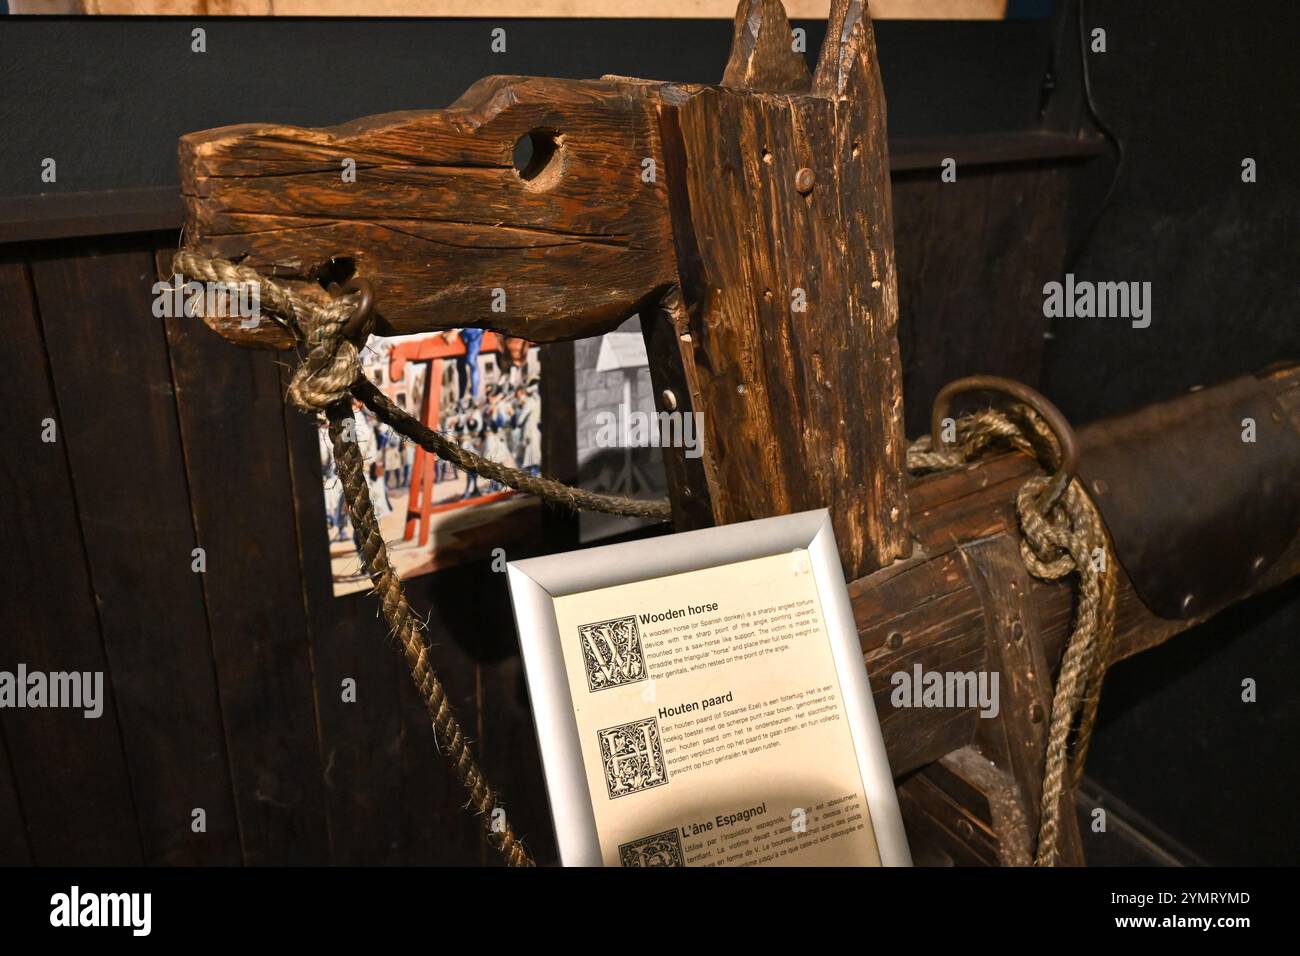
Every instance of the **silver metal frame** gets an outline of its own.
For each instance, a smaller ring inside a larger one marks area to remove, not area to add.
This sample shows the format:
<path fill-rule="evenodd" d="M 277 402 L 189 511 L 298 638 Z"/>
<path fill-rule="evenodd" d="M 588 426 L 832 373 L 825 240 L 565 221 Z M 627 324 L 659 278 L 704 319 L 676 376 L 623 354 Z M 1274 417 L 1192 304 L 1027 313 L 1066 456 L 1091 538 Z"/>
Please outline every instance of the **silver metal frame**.
<path fill-rule="evenodd" d="M 552 599 L 566 595 L 734 563 L 804 548 L 808 551 L 881 860 L 887 867 L 912 865 L 896 795 L 828 512 L 824 509 L 508 563 L 508 578 L 561 862 L 565 866 L 602 866 L 602 858 Z"/>

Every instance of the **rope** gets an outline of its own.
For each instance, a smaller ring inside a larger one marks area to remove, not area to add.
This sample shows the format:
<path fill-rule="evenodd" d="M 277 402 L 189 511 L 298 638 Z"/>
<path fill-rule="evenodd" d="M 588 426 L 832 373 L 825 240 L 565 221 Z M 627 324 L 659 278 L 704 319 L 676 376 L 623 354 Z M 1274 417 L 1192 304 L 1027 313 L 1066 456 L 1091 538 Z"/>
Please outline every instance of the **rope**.
<path fill-rule="evenodd" d="M 536 476 L 482 457 L 470 451 L 406 413 L 363 376 L 356 379 L 351 388 L 352 394 L 374 412 L 378 419 L 414 441 L 427 451 L 466 470 L 555 504 L 578 510 L 587 510 L 667 521 L 671 519 L 670 504 L 665 500 L 645 500 L 596 494 L 544 476 Z"/>
<path fill-rule="evenodd" d="M 469 804 L 479 814 L 487 841 L 513 866 L 532 866 L 533 861 L 506 818 L 498 819 L 499 794 L 489 786 L 478 767 L 445 690 L 432 667 L 424 627 L 407 602 L 402 582 L 391 564 L 368 491 L 364 457 L 354 440 L 350 390 L 363 382 L 356 345 L 342 334 L 345 326 L 360 304 L 358 296 L 342 295 L 325 302 L 313 301 L 248 267 L 182 250 L 173 259 L 173 270 L 191 279 L 230 284 L 256 284 L 262 307 L 285 323 L 308 353 L 295 371 L 288 392 L 293 404 L 306 411 L 326 413 L 334 455 L 360 545 L 359 558 L 370 577 L 388 625 L 401 646 L 415 684 L 425 703 L 439 748 L 469 795 Z M 458 464 L 515 486 L 526 483 L 560 497 L 561 503 L 590 502 L 577 488 L 562 496 L 560 483 L 507 469 L 468 453 L 438 434 L 429 431 L 426 448 L 459 451 Z M 393 425 L 406 424 L 399 410 L 378 404 Z M 622 501 L 590 496 L 605 504 Z"/>
<path fill-rule="evenodd" d="M 365 477 L 365 460 L 352 433 L 353 418 L 350 400 L 343 399 L 329 404 L 326 409 L 334 455 L 353 521 L 361 536 L 360 557 L 380 601 L 385 618 L 402 648 L 411 676 L 423 699 L 433 727 L 437 746 L 468 793 L 470 803 L 480 816 L 487 841 L 499 850 L 509 866 L 530 866 L 534 863 L 506 818 L 496 819 L 495 811 L 500 805 L 499 795 L 487 783 L 473 757 L 468 742 L 448 700 L 447 694 L 431 665 L 423 625 L 408 604 L 400 578 L 389 561 L 386 546 L 374 512 Z"/>
<path fill-rule="evenodd" d="M 1061 800 L 1064 794 L 1078 786 L 1084 768 L 1114 634 L 1116 587 L 1116 564 L 1099 512 L 1076 478 L 1072 479 L 1058 502 L 1044 515 L 1037 504 L 1050 479 L 1037 475 L 1023 484 L 1017 495 L 1017 513 L 1022 534 L 1021 555 L 1029 572 L 1041 580 L 1055 581 L 1074 573 L 1078 580 L 1078 598 L 1073 629 L 1064 653 L 1053 697 L 1043 777 L 1039 834 L 1035 866 L 1055 866 L 1059 850 Z M 1017 403 L 1004 412 L 990 409 L 964 416 L 956 421 L 956 440 L 944 449 L 932 449 L 930 435 L 917 440 L 907 451 L 907 467 L 916 473 L 957 468 L 991 449 L 1010 447 L 1028 453 L 1050 470 L 1056 467 L 1059 456 L 1056 440 L 1043 419 L 1026 406 Z"/>
<path fill-rule="evenodd" d="M 357 307 L 358 297 L 354 295 L 340 296 L 327 301 L 310 300 L 286 285 L 265 277 L 251 267 L 239 265 L 223 259 L 210 258 L 182 249 L 173 258 L 173 271 L 190 279 L 236 286 L 247 285 L 258 287 L 260 307 L 279 319 L 306 348 L 306 356 L 295 372 L 289 388 L 289 396 L 295 405 L 305 411 L 318 411 L 344 396 L 359 370 L 357 345 L 342 336 L 342 329 Z"/>
<path fill-rule="evenodd" d="M 364 475 L 365 460 L 352 437 L 350 392 L 387 424 L 437 456 L 484 477 L 565 507 L 668 520 L 669 503 L 597 495 L 482 458 L 403 412 L 361 374 L 357 345 L 342 333 L 361 300 L 347 293 L 324 302 L 310 299 L 248 267 L 182 250 L 173 259 L 173 270 L 194 280 L 258 286 L 261 304 L 289 328 L 308 353 L 293 375 L 288 392 L 293 404 L 308 412 L 324 411 L 353 522 L 361 539 L 360 557 L 430 715 L 437 743 L 482 819 L 487 840 L 501 852 L 509 865 L 526 866 L 533 862 L 508 823 L 495 820 L 499 797 L 485 782 L 430 660 L 423 625 L 409 606 L 399 577 L 389 562 Z M 1047 515 L 1039 512 L 1037 502 L 1049 480 L 1041 476 L 1028 479 L 1017 495 L 1022 557 L 1030 573 L 1046 581 L 1077 574 L 1080 599 L 1054 693 L 1045 762 L 1036 866 L 1054 866 L 1058 852 L 1061 800 L 1066 788 L 1077 786 L 1085 762 L 1113 636 L 1115 608 L 1115 566 L 1107 536 L 1095 507 L 1075 478 Z M 1006 412 L 986 410 L 958 419 L 955 446 L 932 450 L 927 435 L 907 449 L 907 466 L 915 473 L 956 468 L 995 447 L 1012 447 L 1033 456 L 1051 469 L 1060 453 L 1044 421 L 1025 405 L 1014 405 Z M 1100 548 L 1100 569 L 1093 560 Z"/>
<path fill-rule="evenodd" d="M 351 392 L 385 423 L 436 456 L 480 476 L 566 508 L 665 521 L 671 520 L 671 507 L 666 499 L 646 500 L 594 493 L 487 459 L 461 447 L 459 443 L 431 429 L 393 403 L 360 372 L 358 346 L 342 334 L 357 305 L 359 296 L 346 294 L 323 302 L 305 297 L 290 287 L 246 267 L 183 249 L 174 256 L 173 270 L 189 278 L 233 285 L 243 283 L 260 285 L 260 300 L 305 345 L 307 356 L 294 372 L 288 391 L 291 402 L 304 411 L 317 412 Z"/>

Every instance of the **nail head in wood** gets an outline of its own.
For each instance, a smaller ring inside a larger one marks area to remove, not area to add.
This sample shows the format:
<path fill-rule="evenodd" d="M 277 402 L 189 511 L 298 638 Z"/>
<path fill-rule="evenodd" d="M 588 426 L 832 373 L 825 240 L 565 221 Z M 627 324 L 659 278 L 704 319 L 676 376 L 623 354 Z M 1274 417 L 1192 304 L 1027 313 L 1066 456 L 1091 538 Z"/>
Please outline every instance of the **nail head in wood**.
<path fill-rule="evenodd" d="M 806 195 L 812 190 L 815 184 L 815 173 L 811 168 L 803 167 L 798 170 L 795 176 L 795 186 L 799 193 Z"/>

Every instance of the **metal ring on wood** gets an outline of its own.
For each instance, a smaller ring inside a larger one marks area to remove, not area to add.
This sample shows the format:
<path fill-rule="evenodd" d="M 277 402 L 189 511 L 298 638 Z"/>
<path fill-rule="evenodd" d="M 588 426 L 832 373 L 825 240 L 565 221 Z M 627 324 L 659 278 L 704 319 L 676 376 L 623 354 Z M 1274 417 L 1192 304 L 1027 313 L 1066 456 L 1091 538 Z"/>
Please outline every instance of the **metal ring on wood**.
<path fill-rule="evenodd" d="M 373 324 L 375 295 L 373 286 L 367 279 L 354 277 L 342 288 L 344 293 L 355 292 L 360 294 L 360 300 L 355 310 L 341 331 L 342 336 L 357 345 L 362 345 Z"/>
<path fill-rule="evenodd" d="M 993 375 L 977 375 L 954 380 L 941 389 L 934 402 L 931 419 L 931 447 L 936 450 L 945 446 L 941 439 L 942 423 L 947 416 L 951 399 L 956 394 L 972 391 L 993 391 L 1008 395 L 1027 405 L 1046 422 L 1057 440 L 1060 456 L 1056 471 L 1038 502 L 1040 511 L 1045 513 L 1055 505 L 1076 473 L 1079 455 L 1074 431 L 1061 411 L 1041 393 L 1020 382 Z"/>

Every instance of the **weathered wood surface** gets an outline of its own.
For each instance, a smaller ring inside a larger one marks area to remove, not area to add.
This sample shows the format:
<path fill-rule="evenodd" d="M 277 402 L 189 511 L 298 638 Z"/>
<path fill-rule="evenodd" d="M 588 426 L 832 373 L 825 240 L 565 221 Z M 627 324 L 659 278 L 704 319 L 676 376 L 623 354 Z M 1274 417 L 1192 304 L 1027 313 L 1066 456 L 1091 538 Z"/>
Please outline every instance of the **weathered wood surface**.
<path fill-rule="evenodd" d="M 332 862 L 350 865 L 385 863 L 472 863 L 482 859 L 476 823 L 458 810 L 462 798 L 428 743 L 427 719 L 394 655 L 384 652 L 385 630 L 367 596 L 331 597 L 314 427 L 300 412 L 288 407 L 283 425 L 260 413 L 237 423 L 244 441 L 263 448 L 288 431 L 299 525 L 299 558 L 311 633 L 316 691 L 321 698 L 319 742 L 299 736 L 284 761 L 300 766 L 320 749 Z M 9 470 L 7 526 L 33 543 L 30 560 L 14 567 L 27 593 L 46 596 L 23 604 L 0 604 L 14 653 L 30 662 L 49 634 L 64 634 L 56 665 L 101 670 L 80 650 L 102 647 L 78 526 L 77 489 L 52 466 L 65 460 L 67 442 L 39 448 L 56 453 L 52 460 L 30 453 L 40 437 L 30 427 L 47 414 L 103 421 L 104 405 L 58 407 L 50 395 L 38 307 L 28 288 L 24 264 L 6 266 L 0 288 L 15 329 L 5 380 L 13 414 L 6 421 L 24 467 Z M 37 862 L 128 863 L 142 859 L 136 820 L 157 816 L 159 806 L 133 802 L 123 746 L 133 759 L 168 740 L 144 733 L 120 741 L 111 715 L 92 722 L 64 711 L 2 711 L 19 800 L 9 808 L 21 811 Z M 533 727 L 513 656 L 505 656 L 493 637 L 491 658 L 480 640 L 463 638 L 434 617 L 438 665 L 466 713 L 483 722 L 480 749 L 488 777 L 505 790 L 531 849 L 552 860 L 542 777 L 528 756 Z M 898 229 L 901 277 L 907 289 L 910 269 L 943 275 L 944 259 L 901 255 L 972 218 L 1002 221 L 1010 234 L 1036 210 L 997 203 L 1012 189 L 973 189 L 965 202 L 934 205 L 939 219 L 902 217 Z M 573 395 L 561 385 L 564 362 L 548 363 L 570 344 L 543 348 L 544 411 L 547 468 L 564 480 L 574 480 L 572 437 L 562 438 L 559 416 Z M 285 359 L 227 348 L 203 330 L 193 332 L 213 340 L 200 357 L 214 388 Z M 435 591 L 427 578 L 411 582 L 410 594 L 424 614 L 438 601 L 464 601 L 466 585 L 481 586 L 488 572 L 477 566 Z M 223 629 L 238 619 L 221 603 L 249 598 L 225 587 L 204 593 L 208 612 Z M 154 393 L 109 391 L 115 415 L 143 417 Z M 934 328 L 945 305 L 932 297 L 903 303 L 913 319 Z M 140 283 L 130 308 L 147 336 L 160 324 L 149 315 L 149 279 Z M 187 750 L 205 746 L 202 723 L 187 719 L 174 725 L 168 737 L 182 736 Z M 242 709 L 256 702 L 258 692 L 239 688 L 244 677 L 229 668 L 220 677 Z M 116 499 L 121 511 L 108 511 L 90 495 L 98 521 L 129 527 L 132 501 Z M 243 555 L 261 546 L 256 529 L 244 524 L 230 546 Z M 255 743 L 226 735 L 218 745 L 227 756 L 257 751 Z M 136 552 L 131 537 L 117 536 L 112 559 L 129 566 Z M 342 677 L 355 677 L 360 688 L 356 704 L 342 704 L 338 695 Z M 133 240 L 145 252 L 175 240 L 174 231 Z M 165 507 L 208 509 L 193 496 L 215 488 L 195 481 L 188 500 Z M 217 673 L 211 645 L 185 665 Z M 1031 168 L 1017 164 L 995 174 L 1016 183 L 1025 183 Z M 268 815 L 266 824 L 287 829 L 283 839 L 265 833 L 257 839 L 287 845 L 289 820 Z M 911 178 L 906 187 L 895 183 L 894 208 L 923 187 Z M 240 734 L 257 734 L 257 721 L 241 713 L 232 728 Z M 553 551 L 577 547 L 577 539 L 570 534 L 546 538 Z M 281 499 L 284 489 L 260 483 L 247 494 Z M 940 338 L 927 347 L 927 358 L 957 347 L 957 342 Z M 64 246 L 61 256 L 102 254 L 102 247 Z M 214 631 L 212 645 L 239 646 L 234 636 Z M 936 176 L 925 186 L 935 195 L 964 187 L 939 184 Z M 547 509 L 546 518 L 571 527 L 572 516 Z M 51 763 L 43 755 L 58 751 L 75 759 Z M 131 269 L 130 257 L 115 257 L 114 268 Z M 1024 263 L 1026 249 L 1010 246 L 1012 258 Z M 282 469 L 264 473 L 274 483 L 286 480 Z M 975 276 L 963 271 L 957 281 L 969 285 Z M 0 836 L 6 829 L 0 795 Z M 109 377 L 108 366 L 100 364 L 95 374 Z"/>
<path fill-rule="evenodd" d="M 663 178 L 643 180 L 643 159 L 662 161 L 652 95 L 655 85 L 622 81 L 562 81 L 520 77 L 489 77 L 474 84 L 450 109 L 386 114 L 323 130 L 268 125 L 227 127 L 188 135 L 180 141 L 180 168 L 186 204 L 186 244 L 287 277 L 311 277 L 342 257 L 376 285 L 381 331 L 388 333 L 477 325 L 540 341 L 587 336 L 609 330 L 676 281 Z M 516 171 L 513 159 L 517 142 L 532 137 L 534 167 Z M 505 289 L 504 311 L 493 312 L 493 289 Z M 344 163 L 355 163 L 355 182 L 344 182 Z"/>
<path fill-rule="evenodd" d="M 736 16 L 732 55 L 720 86 L 690 86 L 613 77 L 586 83 L 501 77 L 480 81 L 450 110 L 376 117 L 326 131 L 242 126 L 188 137 L 182 146 L 190 245 L 305 281 L 359 272 L 378 285 L 384 332 L 479 326 L 538 340 L 560 340 L 607 330 L 632 312 L 642 312 L 660 411 L 702 413 L 706 454 L 698 462 L 670 452 L 667 471 L 678 526 L 723 523 L 823 506 L 831 509 L 891 761 L 900 775 L 962 749 L 995 762 L 996 777 L 956 756 L 916 777 L 918 806 L 941 794 L 962 804 L 972 857 L 1020 861 L 1032 841 L 1050 678 L 1071 626 L 1072 587 L 1031 581 L 1013 566 L 1014 494 L 1035 466 L 1017 455 L 905 484 L 896 278 L 884 113 L 869 13 L 860 0 L 833 0 L 826 44 L 810 79 L 782 41 L 789 26 L 776 0 L 743 0 Z M 999 669 L 1009 675 L 1008 716 L 995 727 L 983 725 L 973 709 L 893 709 L 888 675 L 916 663 L 928 671 Z M 1195 623 L 1158 620 L 1122 581 L 1116 659 Z M 1260 589 L 1300 571 L 1300 547 L 1294 546 L 1259 583 Z M 1030 328 L 1012 361 L 1037 367 L 1040 341 Z M 1062 856 L 1080 860 L 1077 835 L 1067 824 Z M 997 845 L 981 847 L 976 818 L 994 827 Z M 531 163 L 511 162 L 516 142 L 535 149 Z M 347 184 L 337 166 L 354 159 L 358 180 Z M 489 309 L 497 289 L 506 293 L 504 312 Z M 1042 224 L 1047 237 L 1060 237 L 1059 222 Z M 1031 637 L 1016 647 L 1015 625 Z"/>
<path fill-rule="evenodd" d="M 1030 866 L 1038 833 L 1025 815 L 1022 791 L 1017 780 L 970 745 L 953 752 L 902 780 L 897 787 L 899 803 L 916 865 L 993 866 Z M 1077 823 L 1070 823 L 1077 834 Z"/>
<path fill-rule="evenodd" d="M 808 91 L 812 81 L 804 57 L 792 49 L 790 24 L 780 0 L 742 0 L 735 11 L 733 29 L 733 45 L 721 82 L 721 86 L 757 91 L 798 93 Z"/>
<path fill-rule="evenodd" d="M 75 491 L 65 424 L 79 409 L 60 405 L 46 351 L 46 337 L 29 264 L 8 262 L 0 264 L 0 315 L 5 316 L 6 347 L 0 354 L 0 398 L 8 412 L 0 418 L 0 439 L 6 449 L 6 467 L 0 470 L 0 524 L 22 556 L 10 562 L 7 598 L 0 602 L 0 632 L 4 638 L 5 671 L 23 662 L 33 671 L 103 672 L 103 715 L 90 720 L 74 709 L 0 709 L 0 731 L 8 758 L 0 777 L 0 864 L 35 863 L 39 865 L 135 865 L 160 859 L 145 857 L 132 791 L 131 772 L 118 713 L 119 692 L 106 660 L 98 586 L 83 550 L 81 501 Z M 57 422 L 56 442 L 41 441 L 46 418 Z M 71 542 L 77 547 L 53 548 L 49 542 Z M 11 769 L 12 797 L 3 783 Z M 76 754 L 76 761 L 51 757 Z"/>
<path fill-rule="evenodd" d="M 1042 814 L 1042 791 L 1053 696 L 1053 670 L 1044 653 L 1039 617 L 1032 599 L 1032 580 L 1021 557 L 1018 539 L 1006 534 L 962 544 L 958 550 L 984 608 L 986 669 L 999 675 L 999 706 L 997 715 L 980 715 L 974 743 L 982 757 L 1007 775 L 1015 785 L 1009 790 L 999 785 L 990 790 L 991 823 L 999 841 L 999 852 L 1005 864 L 1022 865 L 1029 862 L 1021 858 L 1022 831 L 1030 833 L 1029 846 L 1036 847 Z M 1082 865 L 1084 861 L 1073 791 L 1067 787 L 1060 793 L 1056 865 Z"/>
<path fill-rule="evenodd" d="M 907 551 L 897 293 L 884 102 L 869 13 L 860 0 L 837 0 L 814 75 L 790 47 L 790 26 L 778 0 L 744 0 L 737 11 L 732 51 L 721 86 L 678 85 L 615 77 L 590 82 L 494 76 L 478 82 L 447 110 L 388 114 L 322 130 L 267 126 L 232 127 L 188 135 L 180 145 L 187 245 L 285 277 L 318 280 L 356 271 L 376 284 L 381 333 L 479 326 L 542 342 L 605 332 L 633 313 L 645 313 L 647 344 L 655 351 L 658 411 L 702 415 L 703 460 L 670 453 L 668 472 L 675 517 L 681 527 L 726 523 L 828 506 L 846 574 L 850 579 L 887 564 Z M 270 322 L 250 331 L 215 323 L 231 340 L 283 347 L 288 339 Z M 526 164 L 513 156 L 522 141 L 534 150 Z M 356 165 L 355 182 L 342 175 L 349 159 Z"/>
<path fill-rule="evenodd" d="M 962 551 L 963 544 L 1000 535 L 1018 536 L 1014 502 L 1017 489 L 1038 466 L 1017 452 L 991 458 L 960 470 L 919 478 L 908 489 L 916 554 L 912 557 L 849 584 L 849 591 L 892 769 L 899 777 L 968 744 L 976 744 L 985 730 L 975 709 L 922 708 L 898 710 L 890 702 L 890 675 L 920 662 L 925 671 L 980 671 L 994 665 L 987 652 L 989 603 L 973 579 L 969 559 Z M 1182 620 L 1161 619 L 1149 611 L 1134 592 L 1121 567 L 1112 663 L 1153 647 L 1207 619 L 1208 615 Z M 1070 632 L 1074 590 L 1069 582 L 1052 584 L 1030 579 L 1029 592 L 1048 668 L 1055 668 Z M 1274 371 L 1267 380 L 1293 427 L 1300 431 L 1300 365 Z M 1263 592 L 1300 574 L 1300 542 L 1300 538 L 1261 576 L 1253 593 Z"/>
<path fill-rule="evenodd" d="M 835 37 L 823 50 L 812 97 L 776 97 L 708 88 L 664 109 L 665 140 L 678 144 L 685 169 L 677 170 L 676 149 L 669 153 L 668 177 L 674 197 L 674 228 L 686 315 L 678 331 L 692 407 L 704 411 L 709 499 L 716 524 L 829 506 L 846 574 L 852 577 L 890 562 L 906 550 L 906 519 L 902 488 L 901 382 L 895 334 L 897 309 L 883 108 L 870 32 L 855 20 L 829 32 Z M 843 20 L 857 4 L 831 11 Z"/>

